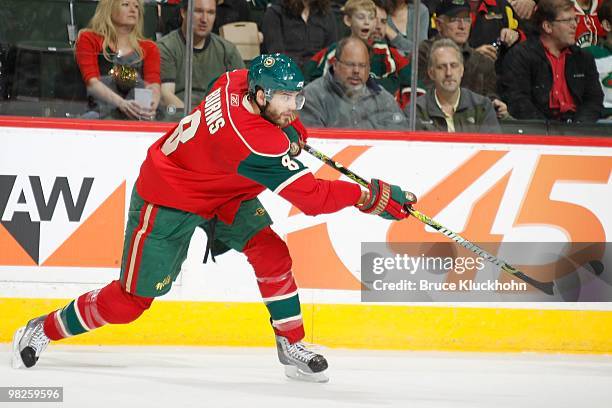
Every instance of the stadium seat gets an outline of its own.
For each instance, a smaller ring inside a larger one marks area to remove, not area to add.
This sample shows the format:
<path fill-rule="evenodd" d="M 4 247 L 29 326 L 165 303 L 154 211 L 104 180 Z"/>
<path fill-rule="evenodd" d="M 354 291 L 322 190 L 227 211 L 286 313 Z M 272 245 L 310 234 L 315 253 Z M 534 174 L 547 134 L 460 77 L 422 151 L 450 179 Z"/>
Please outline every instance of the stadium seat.
<path fill-rule="evenodd" d="M 1 0 L 0 5 L 0 43 L 15 44 L 21 41 L 47 41 L 68 42 L 68 25 L 70 21 L 70 15 L 69 0 Z"/>
<path fill-rule="evenodd" d="M 162 36 L 167 34 L 172 31 L 179 28 L 181 24 L 180 9 L 180 4 L 160 3 L 159 23 L 160 25 L 159 32 L 160 30 Z"/>
<path fill-rule="evenodd" d="M 59 99 L 66 100 L 86 100 L 86 91 L 78 67 L 75 61 L 73 49 L 66 43 L 58 42 L 28 41 L 18 43 L 16 47 L 15 68 L 11 94 L 11 98 L 19 100 Z"/>
<path fill-rule="evenodd" d="M 236 22 L 223 25 L 220 29 L 220 35 L 225 39 L 235 44 L 243 59 L 244 60 L 249 61 L 260 55 L 260 45 L 257 24 L 253 22 Z"/>

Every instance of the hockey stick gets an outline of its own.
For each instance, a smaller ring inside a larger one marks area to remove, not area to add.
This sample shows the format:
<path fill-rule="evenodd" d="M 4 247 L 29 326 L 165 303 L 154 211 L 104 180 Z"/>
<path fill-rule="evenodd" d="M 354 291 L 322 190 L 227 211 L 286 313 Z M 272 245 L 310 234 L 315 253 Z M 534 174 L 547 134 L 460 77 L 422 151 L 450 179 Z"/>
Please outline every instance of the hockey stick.
<path fill-rule="evenodd" d="M 422 222 L 428 225 L 465 248 L 473 252 L 482 257 L 486 260 L 501 268 L 501 270 L 514 276 L 535 287 L 548 295 L 553 295 L 554 282 L 542 282 L 528 276 L 523 273 L 504 261 L 498 258 L 456 233 L 443 226 L 426 215 L 421 213 L 410 206 L 406 207 L 410 214 Z M 310 146 L 306 144 L 302 147 L 309 153 L 326 164 L 334 168 L 354 181 L 362 186 L 368 188 L 369 182 L 334 160 Z"/>

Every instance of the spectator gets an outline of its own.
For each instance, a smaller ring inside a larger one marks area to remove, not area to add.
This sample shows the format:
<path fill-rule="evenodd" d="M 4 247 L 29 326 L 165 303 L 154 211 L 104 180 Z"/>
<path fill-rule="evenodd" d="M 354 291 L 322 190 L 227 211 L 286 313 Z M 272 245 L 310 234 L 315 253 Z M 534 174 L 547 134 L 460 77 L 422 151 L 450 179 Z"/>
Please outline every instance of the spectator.
<path fill-rule="evenodd" d="M 376 8 L 372 0 L 348 0 L 341 10 L 344 16 L 343 19 L 344 24 L 350 29 L 350 36 L 361 39 L 365 42 L 369 41 L 370 35 L 374 32 L 376 25 Z M 319 51 L 310 59 L 304 64 L 303 69 L 304 76 L 307 83 L 315 79 L 320 77 L 328 71 L 330 64 L 334 62 L 335 57 L 337 42 Z"/>
<path fill-rule="evenodd" d="M 578 25 L 576 31 L 576 45 L 585 48 L 593 45 L 597 45 L 606 37 L 606 33 L 602 26 L 600 19 L 598 16 L 598 10 L 602 2 L 599 0 L 573 0 L 574 8 L 578 17 Z"/>
<path fill-rule="evenodd" d="M 291 57 L 302 68 L 307 61 L 319 50 L 330 45 L 337 40 L 336 19 L 330 8 L 330 0 L 281 0 L 279 4 L 272 4 L 266 11 L 263 18 L 262 29 L 264 40 L 263 45 L 266 53 L 283 53 Z"/>
<path fill-rule="evenodd" d="M 330 69 L 326 74 L 307 85 L 304 89 L 306 100 L 304 107 L 301 113 L 301 119 L 305 126 L 370 129 L 402 129 L 406 127 L 405 117 L 392 95 L 369 77 L 370 66 L 367 45 L 360 39 L 353 37 L 347 37 L 339 42 L 336 51 L 336 58 Z"/>
<path fill-rule="evenodd" d="M 192 103 L 194 107 L 200 103 L 205 95 L 209 84 L 220 75 L 229 70 L 244 68 L 244 63 L 235 45 L 223 39 L 219 36 L 211 32 L 215 21 L 216 7 L 215 0 L 194 0 L 193 25 Z M 187 21 L 186 17 L 187 13 L 188 1 L 184 0 L 180 10 L 182 21 L 181 28 L 171 32 L 158 41 L 161 57 L 161 81 L 162 103 L 169 107 L 168 112 L 184 108 L 185 80 L 185 62 Z"/>
<path fill-rule="evenodd" d="M 603 117 L 609 120 L 612 119 L 612 0 L 605 0 L 598 12 L 599 20 L 606 35 L 599 45 L 586 48 L 595 58 L 596 65 L 599 73 L 599 81 L 604 93 L 604 108 Z"/>
<path fill-rule="evenodd" d="M 405 55 L 411 53 L 415 39 L 413 37 L 413 14 L 415 11 L 413 0 L 390 0 L 391 5 L 390 10 L 390 15 L 387 22 L 386 36 L 390 45 L 396 48 Z M 420 4 L 418 11 L 419 29 L 417 39 L 417 44 L 426 39 L 429 26 L 429 11 L 425 5 Z"/>
<path fill-rule="evenodd" d="M 219 34 L 219 28 L 225 24 L 242 21 L 249 21 L 249 6 L 247 0 L 217 0 L 216 16 L 212 30 L 215 34 Z"/>
<path fill-rule="evenodd" d="M 388 0 L 373 0 L 376 7 L 376 24 L 374 32 L 370 35 L 371 53 L 371 76 L 388 91 L 395 96 L 399 104 L 402 108 L 409 102 L 412 94 L 411 84 L 412 70 L 412 57 L 408 54 L 405 56 L 396 48 L 390 45 L 386 35 L 388 23 L 388 9 L 390 9 L 390 4 Z M 418 82 L 417 95 L 425 94 L 424 84 Z"/>
<path fill-rule="evenodd" d="M 460 86 L 464 70 L 463 61 L 463 55 L 456 43 L 449 39 L 442 39 L 433 43 L 428 63 L 428 74 L 434 85 L 427 93 L 417 99 L 417 123 L 416 128 L 422 130 L 433 130 L 449 132 L 467 132 L 500 133 L 500 128 L 493 105 L 487 97 L 480 95 Z"/>
<path fill-rule="evenodd" d="M 511 49 L 503 62 L 499 88 L 502 95 L 508 103 L 510 112 L 517 119 L 538 119 L 586 122 L 595 122 L 600 116 L 602 107 L 603 93 L 598 81 L 598 74 L 593 56 L 575 45 L 575 34 L 577 26 L 577 17 L 571 0 L 539 0 L 533 19 L 540 36 L 530 38 Z"/>
<path fill-rule="evenodd" d="M 154 42 L 147 40 L 143 37 L 143 0 L 100 0 L 87 29 L 80 30 L 75 49 L 76 59 L 88 92 L 90 111 L 86 116 L 100 118 L 154 120 L 160 97 L 160 58 L 158 49 Z M 149 104 L 143 106 L 135 101 L 135 88 L 147 88 Z"/>
<path fill-rule="evenodd" d="M 469 2 L 472 9 L 472 27 L 469 40 L 470 47 L 477 48 L 485 44 L 495 44 L 496 48 L 505 47 L 509 48 L 519 40 L 524 40 L 526 37 L 522 30 L 519 29 L 519 22 L 509 2 L 505 0 L 479 0 Z"/>
<path fill-rule="evenodd" d="M 533 14 L 536 8 L 536 4 L 538 0 L 507 0 L 511 7 L 514 12 L 514 14 L 519 21 L 519 27 L 526 37 L 538 35 L 537 30 L 533 24 L 532 19 Z"/>
<path fill-rule="evenodd" d="M 376 23 L 374 31 L 370 35 L 370 40 L 378 42 L 388 42 L 388 38 L 386 37 L 388 22 L 388 15 L 391 9 L 390 0 L 373 0 L 376 7 Z"/>
<path fill-rule="evenodd" d="M 435 41 L 443 38 L 447 38 L 455 42 L 462 51 L 464 64 L 464 71 L 461 86 L 470 90 L 475 93 L 486 96 L 492 99 L 499 119 L 507 118 L 508 114 L 506 105 L 497 97 L 496 82 L 495 60 L 497 56 L 497 50 L 491 45 L 487 44 L 475 49 L 469 46 L 468 41 L 470 34 L 471 26 L 470 7 L 466 0 L 442 0 L 438 8 L 436 19 L 439 33 L 436 37 L 423 41 L 419 48 L 419 80 L 427 87 L 432 86 L 432 81 L 427 74 L 430 49 Z M 519 35 L 515 33 L 516 39 Z"/>
<path fill-rule="evenodd" d="M 516 13 L 519 19 L 526 20 L 531 19 L 536 7 L 537 0 L 508 0 L 508 2 L 512 7 L 512 8 Z"/>
<path fill-rule="evenodd" d="M 403 56 L 397 49 L 390 47 L 384 39 L 384 34 L 376 36 L 376 31 L 381 32 L 386 25 L 387 15 L 385 10 L 377 5 L 371 0 L 348 0 L 343 9 L 345 15 L 344 20 L 345 24 L 351 28 L 351 36 L 368 42 L 370 54 L 370 75 L 400 102 L 400 89 L 410 87 L 411 75 L 411 69 L 410 58 Z M 328 47 L 323 49 L 313 56 L 304 66 L 305 81 L 309 82 L 325 74 L 335 59 L 337 42 Z M 379 21 L 383 21 L 384 27 L 379 27 Z M 374 41 L 374 37 L 381 39 Z"/>

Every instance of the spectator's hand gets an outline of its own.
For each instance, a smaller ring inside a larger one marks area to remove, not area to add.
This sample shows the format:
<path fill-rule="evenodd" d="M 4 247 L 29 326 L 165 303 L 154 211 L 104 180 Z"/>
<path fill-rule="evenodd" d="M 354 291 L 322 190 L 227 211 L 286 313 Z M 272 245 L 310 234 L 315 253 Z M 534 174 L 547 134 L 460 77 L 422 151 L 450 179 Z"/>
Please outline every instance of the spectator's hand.
<path fill-rule="evenodd" d="M 140 114 L 141 115 L 139 119 L 142 120 L 146 120 L 150 121 L 155 119 L 156 115 L 156 107 L 154 107 L 155 103 L 153 102 L 152 101 L 150 108 L 148 109 L 141 107 Z"/>
<path fill-rule="evenodd" d="M 492 100 L 493 107 L 495 108 L 496 114 L 498 119 L 506 119 L 510 117 L 508 110 L 507 104 L 506 104 L 502 101 L 496 98 Z"/>
<path fill-rule="evenodd" d="M 143 108 L 137 103 L 133 100 L 124 100 L 118 105 L 119 110 L 131 119 L 138 120 L 152 120 L 155 116 L 155 111 L 149 108 L 150 109 Z"/>
<path fill-rule="evenodd" d="M 122 112 L 130 119 L 138 120 L 140 116 L 140 112 L 141 108 L 135 101 L 131 100 L 124 100 L 116 107 Z"/>
<path fill-rule="evenodd" d="M 512 7 L 516 13 L 519 18 L 525 20 L 530 19 L 533 14 L 536 4 L 533 0 L 507 0 Z"/>
<path fill-rule="evenodd" d="M 508 47 L 510 47 L 516 43 L 519 40 L 520 36 L 518 32 L 514 30 L 512 30 L 508 28 L 503 28 L 500 33 L 500 38 L 503 43 Z"/>
<path fill-rule="evenodd" d="M 160 97 L 153 97 L 153 99 L 151 103 L 150 109 L 153 113 L 154 116 L 160 103 L 161 99 Z"/>
<path fill-rule="evenodd" d="M 497 58 L 497 51 L 495 47 L 489 44 L 484 44 L 474 50 L 495 61 Z"/>

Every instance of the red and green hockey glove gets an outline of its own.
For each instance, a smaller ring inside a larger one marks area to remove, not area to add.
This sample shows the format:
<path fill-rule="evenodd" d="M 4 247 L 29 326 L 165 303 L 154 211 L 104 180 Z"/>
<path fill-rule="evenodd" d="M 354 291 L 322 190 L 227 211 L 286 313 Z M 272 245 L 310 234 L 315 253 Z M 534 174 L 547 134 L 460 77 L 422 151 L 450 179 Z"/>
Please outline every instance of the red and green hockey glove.
<path fill-rule="evenodd" d="M 389 184 L 378 179 L 372 179 L 369 185 L 369 195 L 364 203 L 358 207 L 362 212 L 374 215 L 378 215 L 385 219 L 396 220 L 401 220 L 408 217 L 410 213 L 407 211 L 406 206 L 416 203 L 417 199 L 413 193 L 407 191 L 403 191 L 399 186 Z"/>

